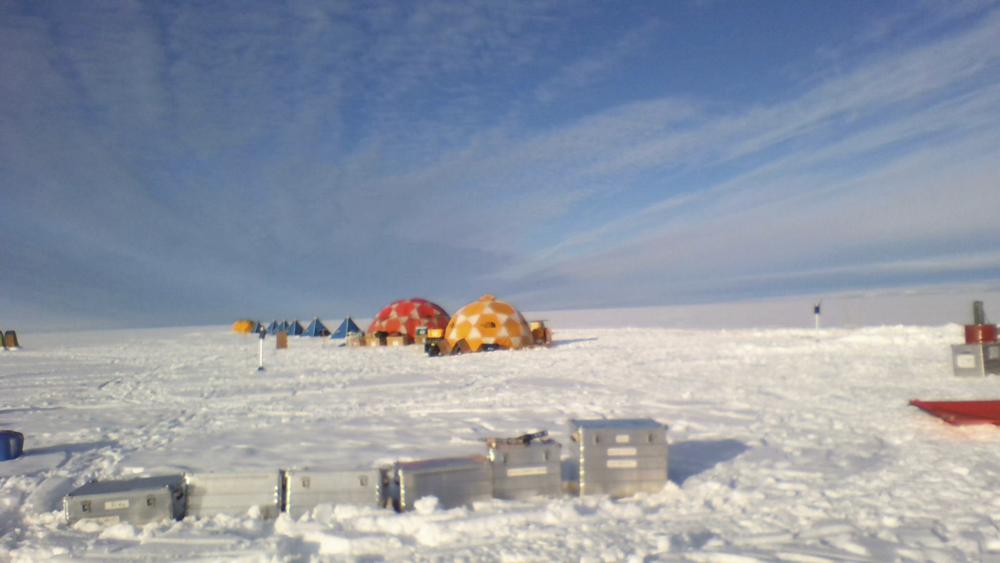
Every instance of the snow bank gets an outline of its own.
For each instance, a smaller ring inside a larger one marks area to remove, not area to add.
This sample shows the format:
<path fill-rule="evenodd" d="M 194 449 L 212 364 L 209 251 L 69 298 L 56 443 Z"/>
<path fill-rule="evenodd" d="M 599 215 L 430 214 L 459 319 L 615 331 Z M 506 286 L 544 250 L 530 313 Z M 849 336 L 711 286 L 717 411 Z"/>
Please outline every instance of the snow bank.
<path fill-rule="evenodd" d="M 849 330 L 793 330 L 557 329 L 554 348 L 431 359 L 412 348 L 346 349 L 327 339 L 291 339 L 290 350 L 266 352 L 267 372 L 256 373 L 257 339 L 210 328 L 39 335 L 17 354 L 0 354 L 0 426 L 26 433 L 26 457 L 0 464 L 0 550 L 18 561 L 83 557 L 149 559 L 447 558 L 509 560 L 636 560 L 671 557 L 695 561 L 948 560 L 1000 557 L 1000 503 L 989 494 L 1000 485 L 1000 430 L 990 427 L 951 427 L 907 405 L 908 399 L 980 399 L 1000 396 L 996 379 L 956 379 L 950 374 L 948 345 L 962 339 L 959 325 L 925 328 L 898 326 Z M 595 497 L 486 502 L 467 509 L 442 510 L 428 498 L 416 512 L 400 515 L 368 507 L 320 506 L 299 520 L 222 516 L 130 527 L 67 526 L 59 513 L 62 495 L 90 479 L 176 472 L 340 467 L 484 452 L 483 437 L 545 428 L 565 444 L 569 418 L 651 417 L 671 425 L 670 484 L 661 492 L 618 501 Z"/>

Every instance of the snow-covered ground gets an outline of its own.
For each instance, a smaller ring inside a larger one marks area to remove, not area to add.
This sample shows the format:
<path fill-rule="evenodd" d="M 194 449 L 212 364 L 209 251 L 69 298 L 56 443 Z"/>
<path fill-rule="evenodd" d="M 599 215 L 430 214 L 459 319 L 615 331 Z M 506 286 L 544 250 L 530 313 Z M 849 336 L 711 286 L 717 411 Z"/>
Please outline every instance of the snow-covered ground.
<path fill-rule="evenodd" d="M 950 374 L 949 345 L 962 339 L 961 326 L 796 330 L 567 329 L 557 325 L 554 348 L 427 359 L 415 349 L 346 349 L 326 339 L 292 338 L 288 351 L 266 350 L 267 372 L 256 372 L 257 339 L 230 333 L 225 327 L 21 335 L 24 350 L 0 353 L 0 427 L 20 430 L 27 436 L 27 455 L 0 465 L 0 559 L 250 559 L 351 558 L 505 560 L 866 560 L 977 560 L 1000 556 L 1000 428 L 952 427 L 907 405 L 908 399 L 1000 398 L 1000 378 L 958 379 Z M 60 511 L 62 495 L 88 480 L 190 471 L 368 466 L 393 460 L 484 452 L 482 437 L 545 429 L 565 445 L 569 418 L 652 417 L 670 425 L 670 482 L 662 492 L 617 501 L 595 497 L 483 502 L 473 508 L 401 514 L 364 507 L 321 507 L 299 521 L 220 516 L 131 527 L 67 526 Z"/>

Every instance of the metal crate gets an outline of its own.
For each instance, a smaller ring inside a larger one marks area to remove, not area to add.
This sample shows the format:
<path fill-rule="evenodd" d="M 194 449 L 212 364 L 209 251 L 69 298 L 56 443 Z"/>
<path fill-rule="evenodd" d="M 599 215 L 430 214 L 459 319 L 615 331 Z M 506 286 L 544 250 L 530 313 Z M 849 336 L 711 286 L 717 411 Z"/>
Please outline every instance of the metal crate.
<path fill-rule="evenodd" d="M 386 338 L 386 345 L 392 347 L 400 346 L 404 346 L 408 345 L 412 343 L 411 339 L 406 335 L 391 335 Z"/>
<path fill-rule="evenodd" d="M 955 376 L 973 376 L 1000 375 L 1000 343 L 991 343 L 987 344 L 974 344 L 952 345 L 952 368 Z"/>
<path fill-rule="evenodd" d="M 252 507 L 258 507 L 262 518 L 276 518 L 281 509 L 282 491 L 282 481 L 280 471 L 253 473 L 203 473 L 186 475 L 187 493 L 187 514 L 193 516 L 212 516 L 220 514 L 245 515 Z"/>
<path fill-rule="evenodd" d="M 384 482 L 388 469 L 362 469 L 358 470 L 290 470 L 285 472 L 285 510 L 293 518 L 297 519 L 317 506 L 323 504 L 348 504 L 384 507 L 386 503 Z"/>
<path fill-rule="evenodd" d="M 438 499 L 438 506 L 445 509 L 468 505 L 476 501 L 492 499 L 491 465 L 485 456 L 470 456 L 468 457 L 442 458 L 408 462 L 398 462 L 394 467 L 396 488 L 394 502 L 398 511 L 413 510 L 414 503 L 422 497 L 433 496 Z"/>
<path fill-rule="evenodd" d="M 570 434 L 572 441 L 572 457 L 578 464 L 579 469 L 574 489 L 582 495 L 593 494 L 605 494 L 615 497 L 629 496 L 641 492 L 656 492 L 662 490 L 667 481 L 668 463 L 667 427 L 651 419 L 615 419 L 609 420 L 570 420 Z"/>
<path fill-rule="evenodd" d="M 561 494 L 561 445 L 552 439 L 544 438 L 544 432 L 536 437 L 530 435 L 514 438 L 487 438 L 488 458 L 492 467 L 493 497 L 503 499 L 520 499 L 538 496 L 557 496 Z"/>
<path fill-rule="evenodd" d="M 90 482 L 70 492 L 64 499 L 64 509 L 67 520 L 70 524 L 83 520 L 91 520 L 106 524 L 115 524 L 123 522 L 135 525 L 141 525 L 157 521 L 183 518 L 185 511 L 185 498 L 184 477 L 180 475 L 173 475 L 113 481 Z"/>

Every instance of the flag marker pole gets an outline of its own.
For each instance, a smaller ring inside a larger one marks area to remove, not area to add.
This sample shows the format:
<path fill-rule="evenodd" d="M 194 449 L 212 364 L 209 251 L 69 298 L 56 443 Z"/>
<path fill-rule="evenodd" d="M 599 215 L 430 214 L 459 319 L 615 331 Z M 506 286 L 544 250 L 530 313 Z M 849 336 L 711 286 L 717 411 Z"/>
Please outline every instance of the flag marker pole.
<path fill-rule="evenodd" d="M 266 332 L 262 331 L 259 334 L 259 364 L 257 370 L 259 372 L 265 371 L 263 360 L 263 353 L 264 343 Z"/>

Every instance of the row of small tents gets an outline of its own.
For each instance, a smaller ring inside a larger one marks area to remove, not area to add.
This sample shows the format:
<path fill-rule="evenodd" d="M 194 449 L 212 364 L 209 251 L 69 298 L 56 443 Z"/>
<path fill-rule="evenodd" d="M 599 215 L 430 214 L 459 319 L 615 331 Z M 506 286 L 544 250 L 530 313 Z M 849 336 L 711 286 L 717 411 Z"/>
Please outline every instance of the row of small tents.
<path fill-rule="evenodd" d="M 316 317 L 305 329 L 298 320 L 288 321 L 273 321 L 266 326 L 257 321 L 244 319 L 233 323 L 232 328 L 234 332 L 247 334 L 262 333 L 273 335 L 283 332 L 290 336 L 327 337 L 338 339 L 342 339 L 353 333 L 362 334 L 362 330 L 351 317 L 346 317 L 335 331 L 331 331 Z"/>
<path fill-rule="evenodd" d="M 290 335 L 313 336 L 328 336 L 346 339 L 348 344 L 369 346 L 411 344 L 431 341 L 441 354 L 498 349 L 516 349 L 551 343 L 551 333 L 542 321 L 528 322 L 513 305 L 487 294 L 450 315 L 439 305 L 422 298 L 403 299 L 392 302 L 376 314 L 367 330 L 363 332 L 350 317 L 344 320 L 335 332 L 328 332 L 317 317 L 306 329 L 296 322 L 273 321 L 267 328 L 252 320 L 237 321 L 232 328 L 238 332 L 285 332 Z"/>

